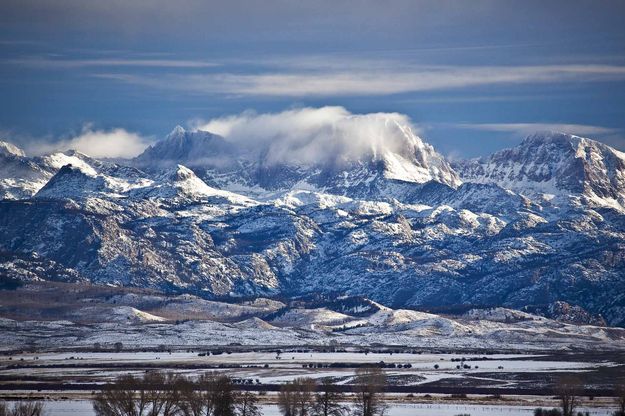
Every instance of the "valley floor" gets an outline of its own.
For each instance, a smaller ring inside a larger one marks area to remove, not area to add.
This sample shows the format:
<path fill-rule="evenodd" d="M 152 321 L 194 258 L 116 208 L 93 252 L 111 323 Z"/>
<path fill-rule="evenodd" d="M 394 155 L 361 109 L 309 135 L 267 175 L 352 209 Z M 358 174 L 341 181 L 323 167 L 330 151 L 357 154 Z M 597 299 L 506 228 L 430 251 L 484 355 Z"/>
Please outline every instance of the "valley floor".
<path fill-rule="evenodd" d="M 367 364 L 383 367 L 388 378 L 389 416 L 452 415 L 467 413 L 474 415 L 529 415 L 535 406 L 554 407 L 554 387 L 562 376 L 575 375 L 584 382 L 584 406 L 591 407 L 591 414 L 608 415 L 615 385 L 625 384 L 625 329 L 566 323 L 504 308 L 472 311 L 462 315 L 438 315 L 412 310 L 392 309 L 363 298 L 285 302 L 261 298 L 233 303 L 213 301 L 189 295 L 172 296 L 141 289 L 35 282 L 10 290 L 0 290 L 0 399 L 44 398 L 50 406 L 50 416 L 67 413 L 91 416 L 89 400 L 94 392 L 119 375 L 158 370 L 192 376 L 207 372 L 223 372 L 234 378 L 238 388 L 262 392 L 267 416 L 276 415 L 275 394 L 283 383 L 298 377 L 331 378 L 349 394 L 356 369 Z"/>
<path fill-rule="evenodd" d="M 401 350 L 382 348 L 372 351 L 359 348 L 349 348 L 334 352 L 311 347 L 272 349 L 266 346 L 252 349 L 237 348 L 178 350 L 159 352 L 153 351 L 99 352 L 80 351 L 21 353 L 6 354 L 0 357 L 0 390 L 7 392 L 18 390 L 56 390 L 70 392 L 89 392 L 123 374 L 139 375 L 150 370 L 159 370 L 193 376 L 208 372 L 220 372 L 230 375 L 241 389 L 269 392 L 280 390 L 281 384 L 299 377 L 331 378 L 346 391 L 350 392 L 356 369 L 364 365 L 378 365 L 384 367 L 388 382 L 387 392 L 401 394 L 451 394 L 461 397 L 468 394 L 497 395 L 552 395 L 556 384 L 562 376 L 574 374 L 582 378 L 587 396 L 609 396 L 617 384 L 625 384 L 625 353 L 560 352 L 536 354 L 464 353 L 436 353 L 405 349 Z"/>

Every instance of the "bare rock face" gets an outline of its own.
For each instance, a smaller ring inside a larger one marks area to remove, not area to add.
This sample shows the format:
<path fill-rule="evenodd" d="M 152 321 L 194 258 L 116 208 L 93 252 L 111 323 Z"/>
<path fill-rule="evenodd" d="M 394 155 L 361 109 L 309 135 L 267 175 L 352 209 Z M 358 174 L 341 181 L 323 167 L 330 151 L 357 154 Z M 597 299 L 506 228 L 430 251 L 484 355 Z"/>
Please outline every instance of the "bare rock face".
<path fill-rule="evenodd" d="M 0 146 L 2 199 L 0 203 L 0 273 L 26 280 L 88 281 L 105 284 L 157 288 L 172 293 L 189 293 L 206 298 L 257 296 L 362 296 L 392 307 L 416 307 L 438 312 L 463 312 L 495 307 L 519 309 L 533 307 L 564 320 L 625 326 L 625 218 L 623 200 L 625 173 L 623 154 L 595 141 L 562 134 L 532 135 L 518 146 L 477 161 L 458 162 L 454 168 L 430 146 L 402 126 L 390 125 L 393 147 L 368 146 L 356 154 L 338 152 L 335 158 L 297 163 L 275 159 L 267 149 L 248 150 L 217 135 L 178 128 L 133 161 L 113 163 L 97 160 L 76 152 L 57 153 L 32 159 L 9 145 Z M 350 302 L 349 313 L 366 314 L 380 306 Z"/>
<path fill-rule="evenodd" d="M 549 305 L 548 311 L 549 317 L 556 320 L 569 323 L 602 326 L 606 326 L 605 320 L 600 316 L 593 315 L 589 313 L 581 307 L 576 305 L 572 305 L 566 302 L 561 301 L 557 301 Z"/>

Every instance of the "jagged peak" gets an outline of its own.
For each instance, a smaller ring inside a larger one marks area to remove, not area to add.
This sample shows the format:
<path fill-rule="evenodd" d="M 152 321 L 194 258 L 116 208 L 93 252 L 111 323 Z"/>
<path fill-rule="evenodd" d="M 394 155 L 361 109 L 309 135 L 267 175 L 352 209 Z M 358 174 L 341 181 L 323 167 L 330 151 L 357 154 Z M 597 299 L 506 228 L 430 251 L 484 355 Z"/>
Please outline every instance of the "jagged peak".
<path fill-rule="evenodd" d="M 170 134 L 163 139 L 151 145 L 141 154 L 133 160 L 139 166 L 149 169 L 158 169 L 164 167 L 171 167 L 181 163 L 188 166 L 209 165 L 223 163 L 224 160 L 232 157 L 231 152 L 231 145 L 222 137 L 206 131 L 190 131 L 186 130 L 178 125 Z"/>
<path fill-rule="evenodd" d="M 25 153 L 22 149 L 15 145 L 9 142 L 3 141 L 0 140 L 0 154 L 11 155 L 17 156 L 24 157 L 27 155 Z"/>
<path fill-rule="evenodd" d="M 70 150 L 63 151 L 62 154 L 72 157 L 77 157 L 83 159 L 91 159 L 91 157 L 86 154 L 74 149 L 68 149 Z"/>
<path fill-rule="evenodd" d="M 599 147 L 610 147 L 595 140 L 559 131 L 540 131 L 527 136 L 520 144 L 519 147 L 523 148 L 532 147 L 543 145 L 554 145 L 566 148 L 570 147 L 570 149 L 574 151 L 581 145 L 586 144 L 595 145 Z"/>
<path fill-rule="evenodd" d="M 176 172 L 177 176 L 184 179 L 190 176 L 195 176 L 194 172 L 190 169 L 184 166 L 179 164 L 176 168 Z"/>
<path fill-rule="evenodd" d="M 582 137 L 568 133 L 560 131 L 554 130 L 541 130 L 528 135 L 524 139 L 521 143 L 538 142 L 552 142 L 557 141 L 568 142 L 576 138 L 578 139 Z"/>
<path fill-rule="evenodd" d="M 590 206 L 605 206 L 623 210 L 625 206 L 625 154 L 595 140 L 560 132 L 537 132 L 527 137 L 518 145 L 512 148 L 501 150 L 476 162 L 467 162 L 457 166 L 462 172 L 462 179 L 471 182 L 492 182 L 521 194 L 532 197 L 538 197 L 547 201 L 553 201 L 558 205 L 575 197 L 573 203 L 583 197 Z"/>
<path fill-rule="evenodd" d="M 96 193 L 107 192 L 110 190 L 106 179 L 83 167 L 78 165 L 67 164 L 62 166 L 50 180 L 36 193 L 35 198 L 69 199 L 82 198 Z"/>
<path fill-rule="evenodd" d="M 565 158 L 585 158 L 585 148 L 592 148 L 604 155 L 611 154 L 621 158 L 625 158 L 625 154 L 613 148 L 606 144 L 596 140 L 558 131 L 540 131 L 527 136 L 516 146 L 500 150 L 490 155 L 475 159 L 456 162 L 454 165 L 459 166 L 465 165 L 469 166 L 476 163 L 488 163 L 498 159 L 523 158 L 528 162 L 540 159 L 540 164 L 549 161 L 563 160 Z"/>
<path fill-rule="evenodd" d="M 623 153 L 602 142 L 589 138 L 563 132 L 559 131 L 542 131 L 528 135 L 516 148 L 524 149 L 547 144 L 559 146 L 565 150 L 569 150 L 573 152 L 577 152 L 584 147 L 593 147 L 603 152 L 610 152 L 622 158 Z"/>
<path fill-rule="evenodd" d="M 243 196 L 230 192 L 211 187 L 200 178 L 189 168 L 178 163 L 176 166 L 163 173 L 154 184 L 148 187 L 136 190 L 140 194 L 152 198 L 177 201 L 181 200 L 191 199 L 195 200 L 209 198 L 220 198 L 231 203 L 249 205 L 257 202 Z"/>
<path fill-rule="evenodd" d="M 201 181 L 193 171 L 185 166 L 180 164 L 179 164 L 164 173 L 163 178 L 173 182 L 177 182 L 191 179 L 196 178 Z"/>
<path fill-rule="evenodd" d="M 167 143 L 176 142 L 186 142 L 190 141 L 195 142 L 203 142 L 207 141 L 212 140 L 217 137 L 222 138 L 221 136 L 215 134 L 208 131 L 200 130 L 187 130 L 178 124 L 164 139 L 158 142 L 150 147 L 156 147 Z"/>
<path fill-rule="evenodd" d="M 178 125 L 176 125 L 173 129 L 168 135 L 167 137 L 171 137 L 183 135 L 187 132 L 186 131 L 182 126 Z"/>
<path fill-rule="evenodd" d="M 87 169 L 83 166 L 79 165 L 74 165 L 70 163 L 69 164 L 63 165 L 55 175 L 56 176 L 73 175 L 77 175 L 89 177 L 94 177 L 98 175 L 94 171 Z"/>
<path fill-rule="evenodd" d="M 162 184 L 169 184 L 177 189 L 176 194 L 184 194 L 198 196 L 214 195 L 218 190 L 209 186 L 190 169 L 184 165 L 178 164 L 162 174 L 159 181 Z"/>

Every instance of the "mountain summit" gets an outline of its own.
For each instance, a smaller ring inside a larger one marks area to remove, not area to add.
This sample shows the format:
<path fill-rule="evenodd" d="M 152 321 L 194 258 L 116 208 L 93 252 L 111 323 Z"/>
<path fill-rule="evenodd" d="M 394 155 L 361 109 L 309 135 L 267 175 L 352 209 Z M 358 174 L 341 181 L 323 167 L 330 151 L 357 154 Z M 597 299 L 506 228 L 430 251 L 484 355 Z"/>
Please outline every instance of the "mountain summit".
<path fill-rule="evenodd" d="M 187 131 L 180 126 L 176 126 L 166 138 L 150 146 L 141 154 L 134 159 L 134 164 L 139 167 L 153 170 L 181 165 L 196 167 L 202 166 L 207 167 L 222 166 L 224 162 L 230 160 L 234 155 L 233 146 L 222 137 L 205 131 Z"/>
<path fill-rule="evenodd" d="M 208 184 L 258 197 L 260 193 L 289 189 L 315 189 L 348 196 L 367 197 L 375 199 L 395 198 L 401 200 L 403 195 L 411 193 L 405 186 L 411 184 L 423 184 L 432 180 L 456 189 L 461 183 L 459 177 L 444 158 L 412 132 L 411 128 L 392 119 L 379 118 L 373 121 L 367 120 L 372 127 L 356 131 L 357 136 L 349 136 L 339 127 L 321 130 L 313 134 L 305 132 L 299 137 L 295 132 L 287 138 L 283 135 L 268 141 L 259 140 L 253 143 L 239 138 L 224 137 L 204 131 L 187 131 L 178 126 L 163 140 L 150 147 L 133 161 L 136 166 L 147 169 L 153 169 L 180 164 L 190 167 Z"/>
<path fill-rule="evenodd" d="M 25 157 L 26 155 L 24 151 L 20 148 L 8 142 L 2 141 L 0 141 L 0 154 L 7 156 L 11 156 Z"/>
<path fill-rule="evenodd" d="M 500 186 L 528 196 L 545 200 L 575 198 L 585 204 L 618 208 L 625 210 L 625 154 L 597 141 L 568 134 L 550 132 L 531 135 L 516 147 L 499 151 L 486 158 L 458 164 L 456 167 L 464 181 L 484 183 L 495 183 Z"/>

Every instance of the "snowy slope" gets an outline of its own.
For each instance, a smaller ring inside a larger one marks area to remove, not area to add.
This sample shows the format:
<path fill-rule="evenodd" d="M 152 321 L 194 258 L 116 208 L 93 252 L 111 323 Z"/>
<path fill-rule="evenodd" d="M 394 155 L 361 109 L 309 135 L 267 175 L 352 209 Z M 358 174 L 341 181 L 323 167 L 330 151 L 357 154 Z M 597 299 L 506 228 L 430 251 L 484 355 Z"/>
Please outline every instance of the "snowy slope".
<path fill-rule="evenodd" d="M 542 201 L 552 201 L 556 204 L 567 203 L 571 197 L 579 204 L 600 207 L 609 207 L 625 211 L 625 154 L 596 141 L 562 133 L 539 133 L 528 137 L 517 147 L 500 151 L 486 158 L 475 161 L 461 163 L 456 166 L 464 181 L 483 183 L 494 183 L 500 186 Z"/>
<path fill-rule="evenodd" d="M 380 138 L 376 137 L 369 148 L 357 153 L 347 148 L 339 148 L 330 160 L 293 163 L 288 161 L 275 161 L 273 155 L 276 149 L 264 148 L 249 150 L 245 144 L 231 143 L 225 138 L 204 131 L 186 131 L 178 126 L 164 140 L 153 145 L 132 161 L 136 166 L 147 168 L 173 165 L 180 163 L 193 169 L 206 182 L 210 185 L 240 193 L 256 198 L 271 191 L 289 189 L 317 189 L 336 194 L 368 196 L 378 200 L 392 197 L 401 198 L 407 190 L 405 184 L 424 183 L 433 180 L 455 188 L 460 184 L 460 180 L 447 161 L 430 146 L 413 134 L 409 126 L 388 122 L 384 131 L 387 137 Z"/>
<path fill-rule="evenodd" d="M 91 177 L 100 176 L 116 191 L 124 191 L 133 187 L 142 186 L 149 182 L 143 173 L 134 168 L 97 160 L 76 151 L 58 152 L 38 157 L 29 157 L 20 149 L 8 143 L 0 142 L 0 198 L 5 199 L 21 199 L 31 197 L 43 188 L 62 167 L 70 165 L 76 169 Z M 81 192 L 75 189 L 70 192 Z M 63 197 L 59 193 L 58 197 Z"/>
<path fill-rule="evenodd" d="M 10 145 L 0 146 L 3 197 L 0 206 L 0 271 L 24 280 L 87 280 L 101 284 L 156 288 L 171 293 L 189 293 L 206 299 L 269 296 L 355 295 L 364 296 L 394 308 L 388 317 L 381 307 L 377 318 L 330 308 L 328 313 L 300 313 L 301 325 L 331 328 L 376 326 L 379 322 L 409 330 L 413 322 L 421 322 L 413 330 L 462 331 L 458 326 L 438 317 L 417 316 L 399 310 L 415 307 L 433 311 L 461 311 L 496 306 L 550 311 L 560 302 L 576 313 L 560 313 L 593 322 L 625 325 L 625 308 L 621 294 L 625 292 L 625 217 L 622 208 L 624 154 L 592 140 L 559 134 L 531 136 L 514 149 L 502 151 L 482 160 L 456 164 L 464 183 L 441 155 L 403 126 L 389 122 L 382 131 L 394 140 L 392 147 L 373 144 L 357 154 L 339 152 L 335 161 L 273 162 L 269 154 L 247 151 L 219 136 L 177 128 L 164 140 L 155 144 L 128 166 L 97 160 L 76 152 L 59 153 L 32 159 Z M 268 322 L 279 327 L 284 322 Z"/>
<path fill-rule="evenodd" d="M 45 184 L 52 174 L 49 170 L 27 157 L 23 150 L 9 143 L 0 141 L 0 198 L 5 199 L 16 199 L 27 198 L 31 196 Z"/>

